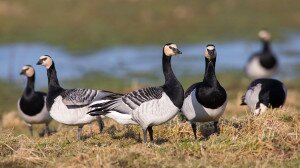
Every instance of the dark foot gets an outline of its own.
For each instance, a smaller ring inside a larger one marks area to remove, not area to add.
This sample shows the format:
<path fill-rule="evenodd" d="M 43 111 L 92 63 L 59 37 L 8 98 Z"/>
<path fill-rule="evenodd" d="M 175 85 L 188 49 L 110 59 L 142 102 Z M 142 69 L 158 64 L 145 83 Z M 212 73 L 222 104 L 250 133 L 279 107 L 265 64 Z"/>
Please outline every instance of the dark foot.
<path fill-rule="evenodd" d="M 31 137 L 33 137 L 33 129 L 31 124 L 29 125 L 28 126 Z"/>
<path fill-rule="evenodd" d="M 77 138 L 78 140 L 82 140 L 82 131 L 83 125 L 79 125 L 81 126 L 78 126 Z"/>
<path fill-rule="evenodd" d="M 99 128 L 100 133 L 102 133 L 105 126 L 103 121 L 101 117 L 101 115 L 99 116 L 97 116 L 97 120 Z"/>
<path fill-rule="evenodd" d="M 214 121 L 214 130 L 215 128 L 214 133 L 216 133 L 218 136 L 220 134 L 220 130 L 218 126 L 218 121 Z"/>
<path fill-rule="evenodd" d="M 149 133 L 150 137 L 150 141 L 153 142 L 154 138 L 153 140 L 153 131 L 152 126 L 149 126 L 147 129 Z"/>
<path fill-rule="evenodd" d="M 144 140 L 143 138 L 143 143 L 147 143 L 147 129 L 143 129 L 143 134 Z"/>
<path fill-rule="evenodd" d="M 50 136 L 52 132 L 57 132 L 54 130 L 51 131 L 50 127 L 49 129 L 49 123 L 46 123 L 45 126 L 44 130 L 43 128 L 42 131 L 39 133 L 39 137 L 44 137 L 45 135 Z"/>
<path fill-rule="evenodd" d="M 196 123 L 191 123 L 191 125 L 193 132 L 195 140 L 196 142 L 197 140 L 197 127 Z"/>
<path fill-rule="evenodd" d="M 45 133 L 48 137 L 49 136 L 51 135 L 51 131 L 49 127 L 49 123 L 46 123 L 45 126 Z"/>

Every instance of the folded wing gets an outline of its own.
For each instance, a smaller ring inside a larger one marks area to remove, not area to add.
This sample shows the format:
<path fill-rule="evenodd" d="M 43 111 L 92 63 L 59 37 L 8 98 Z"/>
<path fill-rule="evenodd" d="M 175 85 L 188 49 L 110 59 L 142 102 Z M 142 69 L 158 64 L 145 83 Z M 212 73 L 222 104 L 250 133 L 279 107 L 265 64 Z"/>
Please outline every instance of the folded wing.
<path fill-rule="evenodd" d="M 65 90 L 62 94 L 62 100 L 65 105 L 69 107 L 84 106 L 86 106 L 90 104 L 95 101 L 102 100 L 111 100 L 115 98 L 123 96 L 120 94 L 115 94 L 111 92 L 99 90 L 89 89 L 67 89 L 69 90 Z"/>
<path fill-rule="evenodd" d="M 142 105 L 142 104 L 154 99 L 159 99 L 161 98 L 163 93 L 163 89 L 160 87 L 147 87 L 149 88 L 145 88 L 135 91 L 131 92 L 120 97 L 104 103 L 93 104 L 91 107 L 96 109 L 94 109 L 88 113 L 91 115 L 99 115 L 100 111 L 104 112 L 111 111 L 116 111 L 120 113 L 129 114 L 135 109 Z"/>

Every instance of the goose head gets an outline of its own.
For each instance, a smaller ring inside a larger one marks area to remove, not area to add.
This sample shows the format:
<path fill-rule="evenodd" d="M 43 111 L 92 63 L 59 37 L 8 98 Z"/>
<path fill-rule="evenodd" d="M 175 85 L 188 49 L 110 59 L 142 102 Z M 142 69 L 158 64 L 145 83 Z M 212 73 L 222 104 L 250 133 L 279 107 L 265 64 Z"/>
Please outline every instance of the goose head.
<path fill-rule="evenodd" d="M 255 110 L 253 110 L 253 114 L 256 116 L 260 115 L 261 114 L 265 113 L 268 108 L 268 107 L 261 103 L 257 103 L 257 105 L 255 106 L 257 106 Z"/>
<path fill-rule="evenodd" d="M 32 77 L 33 76 L 35 72 L 33 67 L 30 65 L 26 65 L 22 67 L 22 71 L 21 69 L 20 75 L 23 75 L 28 77 Z"/>
<path fill-rule="evenodd" d="M 38 60 L 37 65 L 41 65 L 45 67 L 47 68 L 45 69 L 48 69 L 52 66 L 53 62 L 52 58 L 48 55 L 42 55 L 41 57 L 40 55 L 39 62 Z"/>
<path fill-rule="evenodd" d="M 209 61 L 211 61 L 216 58 L 217 54 L 215 47 L 213 44 L 208 44 L 206 47 L 204 55 Z"/>
<path fill-rule="evenodd" d="M 169 43 L 165 44 L 165 45 L 163 49 L 164 54 L 167 56 L 174 56 L 178 54 L 182 54 L 182 52 L 178 49 L 176 44 L 172 43 Z"/>
<path fill-rule="evenodd" d="M 271 40 L 271 35 L 267 30 L 263 29 L 264 30 L 260 30 L 258 33 L 258 36 L 261 41 L 268 42 Z"/>

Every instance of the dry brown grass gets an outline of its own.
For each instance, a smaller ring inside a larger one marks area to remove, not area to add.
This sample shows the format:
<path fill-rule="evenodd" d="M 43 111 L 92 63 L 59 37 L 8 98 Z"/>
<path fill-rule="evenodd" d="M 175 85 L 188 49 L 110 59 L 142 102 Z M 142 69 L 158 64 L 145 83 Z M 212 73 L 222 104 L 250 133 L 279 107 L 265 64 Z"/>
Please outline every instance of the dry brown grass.
<path fill-rule="evenodd" d="M 176 118 L 166 124 L 154 128 L 155 138 L 155 144 L 142 144 L 140 138 L 141 129 L 136 126 L 127 127 L 117 124 L 110 119 L 106 119 L 106 126 L 105 133 L 101 134 L 97 134 L 97 128 L 96 124 L 92 126 L 94 135 L 91 135 L 88 125 L 83 129 L 87 139 L 83 141 L 76 141 L 76 127 L 59 126 L 59 131 L 53 135 L 45 138 L 29 137 L 25 134 L 16 134 L 13 129 L 1 129 L 0 146 L 0 166 L 5 167 L 11 166 L 18 167 L 31 167 L 35 166 L 60 167 L 199 167 L 203 166 L 208 167 L 242 167 L 246 166 L 255 167 L 267 167 L 296 166 L 300 164 L 300 113 L 293 107 L 288 105 L 281 109 L 269 110 L 266 114 L 256 117 L 247 114 L 239 117 L 226 117 L 222 119 L 220 125 L 221 131 L 221 135 L 212 135 L 207 139 L 198 142 L 194 142 L 190 126 L 187 122 L 182 123 Z M 207 134 L 211 131 L 212 127 L 210 124 L 202 124 L 200 127 L 202 131 Z M 233 110 L 233 105 L 229 104 L 227 111 L 232 108 Z"/>

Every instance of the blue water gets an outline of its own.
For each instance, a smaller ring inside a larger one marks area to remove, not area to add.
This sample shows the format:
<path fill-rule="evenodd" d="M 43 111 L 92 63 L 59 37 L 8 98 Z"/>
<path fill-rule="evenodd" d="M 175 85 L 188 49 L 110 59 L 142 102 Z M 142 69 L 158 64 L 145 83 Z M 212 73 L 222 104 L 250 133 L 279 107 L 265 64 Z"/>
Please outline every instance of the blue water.
<path fill-rule="evenodd" d="M 118 46 L 105 49 L 79 57 L 75 57 L 61 48 L 39 43 L 15 43 L 17 44 L 5 45 L 0 46 L 0 58 L 1 62 L 0 71 L 0 79 L 9 80 L 16 82 L 25 82 L 25 79 L 19 75 L 20 68 L 27 63 L 35 66 L 38 86 L 46 86 L 47 83 L 46 72 L 43 67 L 35 65 L 41 55 L 46 54 L 51 55 L 55 62 L 58 73 L 59 80 L 72 79 L 79 78 L 83 75 L 91 71 L 109 74 L 119 77 L 125 77 L 129 74 L 136 73 L 150 72 L 156 74 L 161 75 L 161 64 L 162 46 L 158 45 L 152 45 L 139 47 L 133 46 Z M 259 51 L 261 47 L 259 41 L 239 41 L 215 42 L 218 55 L 217 58 L 217 72 L 232 69 L 237 69 L 242 70 L 250 55 L 254 52 Z M 281 42 L 273 43 L 272 46 L 273 50 L 280 62 L 280 70 L 276 77 L 281 78 L 293 77 L 300 73 L 295 73 L 294 65 L 300 64 L 300 34 L 295 33 L 288 35 L 287 40 Z M 204 61 L 203 54 L 206 44 L 202 43 L 190 45 L 176 43 L 183 54 L 172 59 L 173 69 L 177 75 L 187 75 L 204 73 Z"/>

